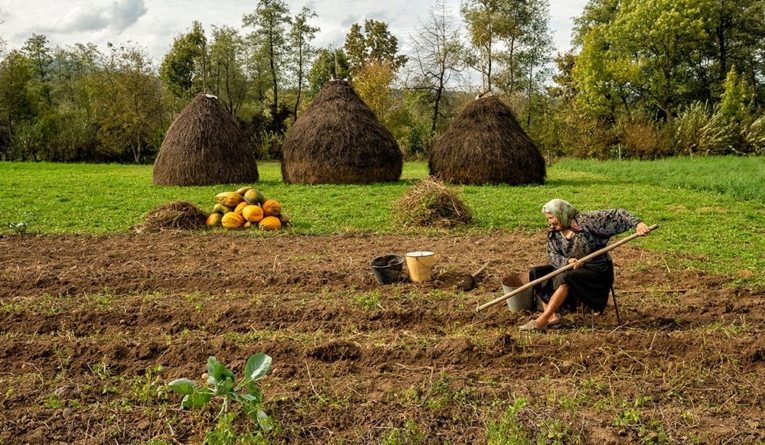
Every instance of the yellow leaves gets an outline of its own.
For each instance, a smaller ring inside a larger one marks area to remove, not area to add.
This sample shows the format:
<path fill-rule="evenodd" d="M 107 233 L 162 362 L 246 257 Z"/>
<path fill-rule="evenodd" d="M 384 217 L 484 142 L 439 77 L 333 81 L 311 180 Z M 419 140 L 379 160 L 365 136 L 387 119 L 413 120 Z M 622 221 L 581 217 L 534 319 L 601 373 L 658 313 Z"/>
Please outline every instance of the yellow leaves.
<path fill-rule="evenodd" d="M 394 78 L 394 73 L 392 68 L 386 62 L 371 61 L 367 61 L 354 77 L 353 82 L 354 89 L 360 97 L 370 108 L 380 120 L 384 122 L 386 113 L 390 108 L 393 101 L 391 93 L 391 84 Z"/>

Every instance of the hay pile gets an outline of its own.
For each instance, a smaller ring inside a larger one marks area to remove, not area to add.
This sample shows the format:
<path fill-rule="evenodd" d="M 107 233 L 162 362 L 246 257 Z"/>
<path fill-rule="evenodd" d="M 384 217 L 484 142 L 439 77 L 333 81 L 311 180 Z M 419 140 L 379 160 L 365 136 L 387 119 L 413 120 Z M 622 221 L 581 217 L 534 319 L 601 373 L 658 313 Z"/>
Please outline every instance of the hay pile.
<path fill-rule="evenodd" d="M 394 137 L 346 81 L 336 79 L 327 83 L 308 107 L 295 122 L 284 141 L 282 152 L 282 175 L 284 183 L 301 184 L 361 184 L 399 181 L 403 165 L 403 155 Z"/>
<path fill-rule="evenodd" d="M 517 121 L 510 108 L 495 96 L 484 96 L 470 102 L 436 143 L 431 152 L 429 160 L 430 175 L 439 177 L 448 183 L 481 185 L 506 183 L 510 185 L 533 184 L 544 184 L 546 171 L 544 158 Z"/>
<path fill-rule="evenodd" d="M 471 222 L 472 218 L 471 211 L 457 195 L 458 190 L 446 186 L 444 182 L 434 177 L 429 177 L 410 187 L 402 197 L 394 203 L 393 214 L 405 221 L 404 225 L 423 226 L 430 226 L 442 228 L 448 228 L 458 225 L 465 225 Z"/>
<path fill-rule="evenodd" d="M 208 215 L 191 203 L 183 201 L 175 201 L 157 206 L 150 210 L 142 223 L 131 228 L 136 232 L 155 232 L 177 230 L 197 230 L 206 228 L 206 220 Z"/>
<path fill-rule="evenodd" d="M 246 138 L 231 116 L 223 107 L 215 96 L 199 94 L 183 110 L 168 129 L 154 164 L 153 177 L 153 185 L 197 186 L 223 184 L 257 182 L 259 175 L 254 154 L 250 148 Z"/>

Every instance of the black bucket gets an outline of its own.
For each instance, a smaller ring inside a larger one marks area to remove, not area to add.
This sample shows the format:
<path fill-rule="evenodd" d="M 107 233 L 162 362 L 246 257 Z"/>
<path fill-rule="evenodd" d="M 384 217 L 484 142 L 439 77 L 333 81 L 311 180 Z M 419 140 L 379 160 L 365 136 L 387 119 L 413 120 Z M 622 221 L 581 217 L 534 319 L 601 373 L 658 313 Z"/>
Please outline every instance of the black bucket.
<path fill-rule="evenodd" d="M 370 262 L 374 273 L 375 278 L 379 284 L 391 284 L 399 281 L 401 276 L 402 266 L 404 261 L 404 257 L 397 255 L 387 255 L 377 257 Z"/>

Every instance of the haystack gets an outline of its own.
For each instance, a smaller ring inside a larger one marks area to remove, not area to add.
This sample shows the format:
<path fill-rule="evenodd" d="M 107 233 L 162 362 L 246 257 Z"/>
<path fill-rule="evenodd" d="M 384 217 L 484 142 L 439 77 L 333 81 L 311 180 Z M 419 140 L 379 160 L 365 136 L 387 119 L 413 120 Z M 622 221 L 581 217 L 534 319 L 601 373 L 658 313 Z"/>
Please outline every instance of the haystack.
<path fill-rule="evenodd" d="M 333 80 L 325 85 L 310 105 L 296 121 L 284 141 L 282 152 L 282 174 L 284 183 L 311 184 L 356 184 L 397 181 L 402 173 L 403 156 L 393 136 L 347 82 L 342 80 Z"/>
<path fill-rule="evenodd" d="M 215 96 L 200 94 L 191 101 L 177 117 L 168 130 L 154 165 L 153 184 L 160 185 L 195 186 L 234 183 L 250 183 L 258 181 L 259 175 L 254 154 L 249 148 L 245 137 L 230 115 L 219 103 Z"/>
<path fill-rule="evenodd" d="M 484 96 L 469 103 L 434 146 L 429 159 L 430 174 L 436 176 L 449 183 L 478 185 L 507 183 L 511 185 L 530 184 L 543 184 L 546 176 L 545 161 L 538 149 L 521 127 L 510 109 L 499 98 L 492 96 Z"/>

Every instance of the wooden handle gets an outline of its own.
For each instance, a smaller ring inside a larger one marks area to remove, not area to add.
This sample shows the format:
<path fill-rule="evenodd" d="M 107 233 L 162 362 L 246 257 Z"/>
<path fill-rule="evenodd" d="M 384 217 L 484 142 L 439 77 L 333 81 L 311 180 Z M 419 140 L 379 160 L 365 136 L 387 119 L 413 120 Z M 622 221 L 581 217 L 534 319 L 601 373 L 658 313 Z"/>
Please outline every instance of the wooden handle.
<path fill-rule="evenodd" d="M 506 300 L 530 288 L 551 278 L 572 268 L 577 264 L 581 264 L 605 253 L 640 236 L 636 233 L 601 249 L 586 256 L 580 259 L 576 263 L 571 263 L 544 276 L 534 280 L 504 295 L 482 305 L 478 306 L 477 311 L 493 306 Z M 648 228 L 649 232 L 658 228 L 657 223 Z"/>

